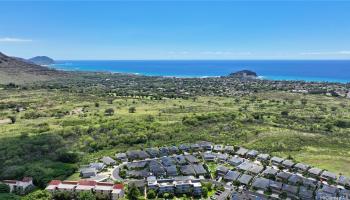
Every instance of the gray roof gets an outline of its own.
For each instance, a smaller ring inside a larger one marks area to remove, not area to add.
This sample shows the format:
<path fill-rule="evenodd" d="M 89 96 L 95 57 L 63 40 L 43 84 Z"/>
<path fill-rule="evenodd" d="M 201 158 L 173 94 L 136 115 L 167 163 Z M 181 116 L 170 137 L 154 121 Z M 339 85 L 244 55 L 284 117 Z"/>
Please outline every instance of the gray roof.
<path fill-rule="evenodd" d="M 186 151 L 190 149 L 190 146 L 186 144 L 183 144 L 179 145 L 179 150 L 184 151 Z"/>
<path fill-rule="evenodd" d="M 315 189 L 317 187 L 317 183 L 318 181 L 314 179 L 303 177 L 302 178 L 302 184 L 307 187 L 310 188 Z"/>
<path fill-rule="evenodd" d="M 175 160 L 173 158 L 169 157 L 163 157 L 162 156 L 161 161 L 164 166 L 170 166 L 175 165 Z"/>
<path fill-rule="evenodd" d="M 283 158 L 277 157 L 275 157 L 275 156 L 271 158 L 271 162 L 273 162 L 281 164 L 284 160 Z"/>
<path fill-rule="evenodd" d="M 204 153 L 203 156 L 204 160 L 211 160 L 216 158 L 216 154 L 210 153 Z"/>
<path fill-rule="evenodd" d="M 234 147 L 229 145 L 230 146 L 225 146 L 224 150 L 228 152 L 233 152 L 234 151 Z"/>
<path fill-rule="evenodd" d="M 89 167 L 87 168 L 82 168 L 80 169 L 80 173 L 85 174 L 96 174 L 97 173 L 95 168 L 91 168 Z"/>
<path fill-rule="evenodd" d="M 335 195 L 338 193 L 338 188 L 334 186 L 324 185 L 322 185 L 324 186 L 320 189 L 318 191 L 330 194 Z"/>
<path fill-rule="evenodd" d="M 316 167 L 309 169 L 308 172 L 313 175 L 316 175 L 317 176 L 321 174 L 322 170 L 318 168 L 314 168 Z"/>
<path fill-rule="evenodd" d="M 345 186 L 346 185 L 350 186 L 350 178 L 346 177 L 342 175 L 340 176 L 339 177 L 337 181 L 338 184 Z"/>
<path fill-rule="evenodd" d="M 256 157 L 259 153 L 259 152 L 255 150 L 251 150 L 247 152 L 247 156 L 252 157 Z"/>
<path fill-rule="evenodd" d="M 210 148 L 211 150 L 212 146 L 212 143 L 207 141 L 201 141 L 197 143 L 203 148 L 208 149 Z"/>
<path fill-rule="evenodd" d="M 298 187 L 296 186 L 285 184 L 283 184 L 282 191 L 284 191 L 291 194 L 295 194 L 295 196 L 298 192 Z"/>
<path fill-rule="evenodd" d="M 299 191 L 298 196 L 302 198 L 300 199 L 312 200 L 313 198 L 313 191 L 308 189 L 307 187 L 301 186 L 299 189 Z"/>
<path fill-rule="evenodd" d="M 115 155 L 117 159 L 123 159 L 127 158 L 127 157 L 126 153 L 118 153 Z"/>
<path fill-rule="evenodd" d="M 150 157 L 145 151 L 135 150 L 131 150 L 126 153 L 128 157 L 128 158 L 133 159 L 145 159 Z"/>
<path fill-rule="evenodd" d="M 104 164 L 109 165 L 115 164 L 117 162 L 115 160 L 110 157 L 106 156 L 104 156 L 101 160 Z"/>
<path fill-rule="evenodd" d="M 277 177 L 284 180 L 288 180 L 289 178 L 292 174 L 288 172 L 280 171 L 282 172 L 278 172 L 276 176 Z"/>
<path fill-rule="evenodd" d="M 166 167 L 165 168 L 166 172 L 168 176 L 177 176 L 178 175 L 176 166 L 174 165 Z"/>
<path fill-rule="evenodd" d="M 163 175 L 165 174 L 165 170 L 164 167 L 158 162 L 153 160 L 149 162 L 149 166 L 150 172 L 152 172 L 153 175 L 158 176 Z"/>
<path fill-rule="evenodd" d="M 236 154 L 242 156 L 246 155 L 246 154 L 249 150 L 245 148 L 241 147 L 240 147 L 238 151 L 237 150 Z"/>
<path fill-rule="evenodd" d="M 258 165 L 249 161 L 245 161 L 244 163 L 240 164 L 237 168 L 244 171 L 248 171 L 252 173 L 257 174 L 264 170 L 263 166 Z"/>
<path fill-rule="evenodd" d="M 190 148 L 193 149 L 200 149 L 201 148 L 199 144 L 191 144 Z"/>
<path fill-rule="evenodd" d="M 270 156 L 269 154 L 259 154 L 257 157 L 257 159 L 266 161 L 267 160 L 271 157 Z"/>
<path fill-rule="evenodd" d="M 226 154 L 219 154 L 221 153 L 217 154 L 217 159 L 222 160 L 224 161 L 228 159 L 229 156 Z"/>
<path fill-rule="evenodd" d="M 289 177 L 288 182 L 289 183 L 293 185 L 299 185 L 297 184 L 302 183 L 303 179 L 302 181 L 302 177 L 296 174 L 293 174 Z"/>
<path fill-rule="evenodd" d="M 137 162 L 131 162 L 127 163 L 127 167 L 130 169 L 137 168 L 142 168 L 147 167 L 145 166 L 149 163 L 146 161 L 139 161 Z"/>
<path fill-rule="evenodd" d="M 238 178 L 241 174 L 240 172 L 236 171 L 229 170 L 224 177 L 225 180 L 234 181 L 238 179 Z"/>
<path fill-rule="evenodd" d="M 156 148 L 148 148 L 144 150 L 149 154 L 147 155 L 151 155 L 149 156 L 153 158 L 155 157 L 158 157 L 159 155 L 159 150 Z"/>
<path fill-rule="evenodd" d="M 295 168 L 302 171 L 307 171 L 308 170 L 310 166 L 306 164 L 302 163 L 298 163 L 293 167 Z"/>
<path fill-rule="evenodd" d="M 266 169 L 261 173 L 264 175 L 276 175 L 278 172 L 279 171 L 271 167 L 266 167 Z"/>
<path fill-rule="evenodd" d="M 191 163 L 198 163 L 199 161 L 195 156 L 191 155 L 185 155 L 186 160 Z"/>
<path fill-rule="evenodd" d="M 207 174 L 207 172 L 203 166 L 202 164 L 194 164 L 193 167 L 197 176 L 199 175 L 203 175 Z"/>
<path fill-rule="evenodd" d="M 177 153 L 179 150 L 177 146 L 172 146 L 170 147 L 169 148 L 169 152 L 172 153 Z"/>
<path fill-rule="evenodd" d="M 184 156 L 182 155 L 177 155 L 176 157 L 175 155 L 175 160 L 177 163 L 183 165 L 181 164 L 186 164 L 187 162 Z"/>
<path fill-rule="evenodd" d="M 271 189 L 280 190 L 282 189 L 282 185 L 284 185 L 280 182 L 276 181 L 270 181 L 270 187 Z"/>
<path fill-rule="evenodd" d="M 146 169 L 142 170 L 131 170 L 127 171 L 127 175 L 131 177 L 144 178 L 149 176 L 149 174 L 148 170 L 144 170 Z"/>
<path fill-rule="evenodd" d="M 284 160 L 282 163 L 283 166 L 291 168 L 292 166 L 293 168 L 294 162 L 291 160 Z"/>
<path fill-rule="evenodd" d="M 192 165 L 182 165 L 180 170 L 183 175 L 195 175 L 195 171 Z"/>
<path fill-rule="evenodd" d="M 344 189 L 343 189 L 339 191 L 339 195 L 341 198 L 342 196 L 344 200 L 345 200 L 345 199 L 350 197 L 350 190 Z"/>
<path fill-rule="evenodd" d="M 259 178 L 257 178 L 253 181 L 252 186 L 257 189 L 265 190 L 269 187 L 270 183 L 270 180 L 265 178 L 257 177 Z"/>
<path fill-rule="evenodd" d="M 244 162 L 245 159 L 240 157 L 231 157 L 228 161 L 228 163 L 234 166 L 237 166 Z"/>
<path fill-rule="evenodd" d="M 94 168 L 98 171 L 102 170 L 105 166 L 105 164 L 103 163 L 90 163 L 89 166 L 90 168 Z"/>
<path fill-rule="evenodd" d="M 321 177 L 325 177 L 324 178 L 336 180 L 337 178 L 336 174 L 333 173 L 328 171 L 323 171 L 321 175 Z"/>
<path fill-rule="evenodd" d="M 213 150 L 216 151 L 223 151 L 224 149 L 224 145 L 214 145 Z"/>
<path fill-rule="evenodd" d="M 242 175 L 242 176 L 238 178 L 238 181 L 242 184 L 248 185 L 251 181 L 253 177 L 249 175 L 245 174 Z"/>
<path fill-rule="evenodd" d="M 217 171 L 221 172 L 225 174 L 230 170 L 226 167 L 221 165 L 217 167 L 216 170 Z"/>
<path fill-rule="evenodd" d="M 169 153 L 169 148 L 167 147 L 161 147 L 160 146 L 159 151 L 160 156 L 168 156 L 170 152 Z"/>

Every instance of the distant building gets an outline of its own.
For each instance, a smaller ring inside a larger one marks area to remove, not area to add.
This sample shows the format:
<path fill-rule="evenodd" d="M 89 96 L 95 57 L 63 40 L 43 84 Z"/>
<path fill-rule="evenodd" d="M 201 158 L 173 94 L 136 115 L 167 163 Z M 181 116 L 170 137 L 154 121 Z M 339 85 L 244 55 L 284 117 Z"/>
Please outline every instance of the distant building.
<path fill-rule="evenodd" d="M 105 157 L 101 158 L 101 160 L 105 165 L 110 166 L 117 164 L 116 163 L 116 161 L 110 157 L 108 156 L 103 156 Z"/>
<path fill-rule="evenodd" d="M 96 193 L 104 194 L 109 196 L 110 199 L 115 200 L 124 197 L 124 188 L 122 184 L 116 184 L 104 182 L 99 182 L 87 180 L 73 181 L 67 181 L 53 180 L 47 185 L 46 190 L 53 193 L 57 191 L 68 191 L 72 192 L 77 193 L 84 191 L 90 191 Z"/>
<path fill-rule="evenodd" d="M 97 175 L 97 170 L 95 168 L 89 167 L 88 168 L 84 168 L 80 169 L 80 176 L 83 178 L 88 178 L 93 177 Z"/>
<path fill-rule="evenodd" d="M 116 159 L 122 162 L 127 162 L 128 160 L 126 153 L 118 153 L 114 156 L 116 156 Z"/>
<path fill-rule="evenodd" d="M 25 194 L 26 192 L 27 191 L 33 189 L 35 187 L 33 183 L 33 179 L 30 177 L 25 177 L 21 180 L 6 180 L 0 181 L 1 182 L 2 182 L 10 187 L 10 192 L 12 192 L 16 191 L 20 193 L 21 194 Z"/>

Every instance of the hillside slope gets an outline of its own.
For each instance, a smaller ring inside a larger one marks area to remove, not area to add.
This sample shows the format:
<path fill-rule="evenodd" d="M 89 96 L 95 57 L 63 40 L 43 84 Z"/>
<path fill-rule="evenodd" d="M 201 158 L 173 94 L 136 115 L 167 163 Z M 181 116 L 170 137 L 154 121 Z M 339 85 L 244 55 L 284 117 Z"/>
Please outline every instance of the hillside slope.
<path fill-rule="evenodd" d="M 7 56 L 0 52 L 0 83 L 3 84 L 10 83 L 15 83 L 20 84 L 32 82 L 45 80 L 49 80 L 55 78 L 63 77 L 68 75 L 68 73 L 52 69 L 27 62 L 25 62 L 22 60 Z"/>

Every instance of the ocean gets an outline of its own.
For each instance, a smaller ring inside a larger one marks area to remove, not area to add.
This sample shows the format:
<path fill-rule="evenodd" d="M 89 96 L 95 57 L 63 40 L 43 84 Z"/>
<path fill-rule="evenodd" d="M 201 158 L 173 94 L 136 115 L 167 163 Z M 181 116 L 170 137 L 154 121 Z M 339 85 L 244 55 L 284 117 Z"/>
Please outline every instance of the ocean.
<path fill-rule="evenodd" d="M 350 60 L 100 60 L 96 61 L 92 60 L 62 60 L 51 66 L 60 70 L 76 71 L 88 71 L 111 72 L 128 73 L 152 76 L 192 77 L 211 77 L 228 75 L 230 73 L 245 69 L 254 71 L 262 78 L 272 80 L 293 80 L 316 81 L 338 82 L 345 83 L 350 82 Z"/>

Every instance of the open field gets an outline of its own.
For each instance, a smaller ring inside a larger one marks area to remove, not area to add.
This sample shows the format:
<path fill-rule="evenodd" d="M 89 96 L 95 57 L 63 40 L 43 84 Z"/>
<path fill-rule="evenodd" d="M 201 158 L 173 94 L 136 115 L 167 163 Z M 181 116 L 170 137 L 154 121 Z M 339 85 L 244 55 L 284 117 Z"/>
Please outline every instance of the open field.
<path fill-rule="evenodd" d="M 129 148 L 137 148 L 194 142 L 200 140 L 206 140 L 218 143 L 240 145 L 276 155 L 290 156 L 297 161 L 304 162 L 339 173 L 350 175 L 350 121 L 350 101 L 344 98 L 329 97 L 318 95 L 306 95 L 283 92 L 274 92 L 258 93 L 241 97 L 200 97 L 185 99 L 168 99 L 156 100 L 146 97 L 130 97 L 102 96 L 86 93 L 79 93 L 56 90 L 28 90 L 13 89 L 9 90 L 0 90 L 0 119 L 15 118 L 15 122 L 10 124 L 0 124 L 0 160 L 1 178 L 17 178 L 25 175 L 33 176 L 39 186 L 44 186 L 47 181 L 53 178 L 66 178 L 75 172 L 79 164 L 95 160 L 103 155 L 113 156 L 116 152 L 123 151 Z"/>

